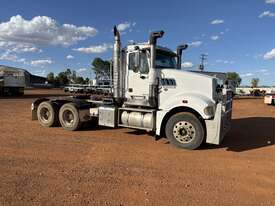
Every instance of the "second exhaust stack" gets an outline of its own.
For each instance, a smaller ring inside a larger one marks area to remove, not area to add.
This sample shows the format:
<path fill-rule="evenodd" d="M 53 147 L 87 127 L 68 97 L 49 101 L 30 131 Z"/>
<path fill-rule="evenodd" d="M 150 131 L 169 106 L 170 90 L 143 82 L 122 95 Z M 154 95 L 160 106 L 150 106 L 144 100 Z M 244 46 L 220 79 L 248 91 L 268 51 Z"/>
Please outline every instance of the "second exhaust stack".
<path fill-rule="evenodd" d="M 158 85 L 156 67 L 156 49 L 157 39 L 160 38 L 164 35 L 164 31 L 159 31 L 155 32 L 152 32 L 150 36 L 149 42 L 150 46 L 150 54 L 151 52 L 150 62 L 149 81 L 149 104 L 153 107 L 157 107 L 158 103 Z"/>
<path fill-rule="evenodd" d="M 120 90 L 121 90 L 120 86 L 120 82 L 122 79 L 122 77 L 120 75 L 120 61 L 121 47 L 120 34 L 115 25 L 114 28 L 114 35 L 115 39 L 113 57 L 113 95 L 114 99 L 116 102 L 120 102 L 121 98 L 121 94 Z"/>

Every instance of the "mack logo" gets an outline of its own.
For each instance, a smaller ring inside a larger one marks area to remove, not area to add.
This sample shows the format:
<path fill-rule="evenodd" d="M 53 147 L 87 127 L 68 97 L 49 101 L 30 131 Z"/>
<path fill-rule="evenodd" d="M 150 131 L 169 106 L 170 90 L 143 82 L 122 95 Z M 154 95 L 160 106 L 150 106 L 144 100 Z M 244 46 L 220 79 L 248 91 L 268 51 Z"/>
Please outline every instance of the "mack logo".
<path fill-rule="evenodd" d="M 161 85 L 164 86 L 176 86 L 176 80 L 172 78 L 162 78 L 161 81 Z"/>

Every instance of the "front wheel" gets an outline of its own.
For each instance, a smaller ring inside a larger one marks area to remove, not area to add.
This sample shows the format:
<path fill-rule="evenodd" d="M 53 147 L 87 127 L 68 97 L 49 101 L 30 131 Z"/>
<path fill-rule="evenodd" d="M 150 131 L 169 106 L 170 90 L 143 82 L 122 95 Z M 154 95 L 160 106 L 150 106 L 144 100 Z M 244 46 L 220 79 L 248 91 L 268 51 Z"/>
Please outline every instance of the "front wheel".
<path fill-rule="evenodd" d="M 171 143 L 181 148 L 188 149 L 195 149 L 199 147 L 202 143 L 204 139 L 205 132 L 202 124 L 196 116 L 191 113 L 185 112 L 180 112 L 182 113 L 173 114 L 175 115 L 171 116 L 166 125 L 165 132 L 167 137 Z"/>
<path fill-rule="evenodd" d="M 59 115 L 59 120 L 62 126 L 65 130 L 74 131 L 79 129 L 82 125 L 81 121 L 80 120 L 78 109 L 76 107 L 73 103 L 66 103 L 60 108 Z"/>

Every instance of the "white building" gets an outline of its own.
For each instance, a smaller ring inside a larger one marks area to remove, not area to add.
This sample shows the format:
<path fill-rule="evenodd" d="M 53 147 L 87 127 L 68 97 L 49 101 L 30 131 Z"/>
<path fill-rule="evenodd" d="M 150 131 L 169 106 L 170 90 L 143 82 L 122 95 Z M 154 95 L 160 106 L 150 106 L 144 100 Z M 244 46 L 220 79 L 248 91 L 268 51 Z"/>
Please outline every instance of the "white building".
<path fill-rule="evenodd" d="M 236 94 L 241 94 L 245 95 L 250 94 L 251 91 L 255 89 L 259 89 L 261 91 L 266 91 L 266 93 L 270 93 L 275 92 L 275 87 L 259 87 L 255 88 L 247 87 L 237 87 L 236 90 Z"/>

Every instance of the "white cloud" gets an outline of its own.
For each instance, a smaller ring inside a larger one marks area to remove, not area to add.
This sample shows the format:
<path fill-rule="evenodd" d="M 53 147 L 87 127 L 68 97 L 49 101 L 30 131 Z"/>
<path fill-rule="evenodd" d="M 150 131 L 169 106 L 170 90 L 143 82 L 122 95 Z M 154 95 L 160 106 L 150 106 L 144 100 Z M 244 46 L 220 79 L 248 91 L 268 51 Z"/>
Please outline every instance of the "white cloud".
<path fill-rule="evenodd" d="M 3 50 L 10 52 L 18 53 L 33 52 L 42 52 L 42 50 L 33 45 L 25 43 L 19 43 L 7 41 L 1 41 L 0 39 L 0 49 Z"/>
<path fill-rule="evenodd" d="M 29 63 L 33 66 L 42 67 L 42 68 L 48 65 L 50 65 L 54 63 L 51 59 L 42 59 L 38 60 L 33 60 Z"/>
<path fill-rule="evenodd" d="M 275 58 L 275 48 L 265 54 L 264 57 L 265 60 L 269 60 Z"/>
<path fill-rule="evenodd" d="M 257 60 L 258 59 L 263 57 L 263 54 L 256 54 L 252 56 L 254 57 L 253 58 Z"/>
<path fill-rule="evenodd" d="M 38 70 L 34 71 L 34 74 L 38 76 L 46 76 L 47 75 L 47 71 L 44 69 L 42 70 Z"/>
<path fill-rule="evenodd" d="M 236 62 L 234 61 L 230 60 L 232 61 L 228 60 L 217 59 L 216 62 L 217 63 L 229 64 L 233 64 Z"/>
<path fill-rule="evenodd" d="M 181 67 L 186 68 L 192 68 L 194 66 L 192 62 L 183 62 L 181 65 Z"/>
<path fill-rule="evenodd" d="M 212 25 L 223 24 L 224 22 L 224 20 L 220 19 L 216 19 L 211 22 Z"/>
<path fill-rule="evenodd" d="M 75 44 L 80 41 L 96 35 L 97 31 L 94 27 L 84 26 L 78 27 L 74 25 L 70 24 L 60 24 L 54 19 L 50 17 L 44 16 L 37 16 L 29 20 L 24 19 L 22 16 L 18 15 L 16 16 L 12 16 L 9 21 L 0 23 L 0 41 L 2 45 L 9 45 L 10 50 L 15 47 L 14 52 L 28 52 L 41 51 L 38 47 L 45 46 L 69 46 Z"/>
<path fill-rule="evenodd" d="M 211 39 L 214 40 L 214 41 L 219 39 L 219 36 L 215 35 L 216 36 L 211 36 Z"/>
<path fill-rule="evenodd" d="M 1 54 L 0 55 L 0 60 L 3 60 L 16 62 L 18 59 L 17 55 L 13 54 L 10 54 L 9 52 L 5 52 Z"/>
<path fill-rule="evenodd" d="M 4 53 L 0 54 L 0 60 L 10 61 L 15 62 L 26 64 L 28 64 L 28 63 L 25 58 L 18 58 L 18 56 L 16 54 L 12 53 L 8 52 L 10 51 L 5 51 L 7 52 L 2 52 Z"/>
<path fill-rule="evenodd" d="M 89 54 L 90 53 L 103 53 L 107 51 L 109 49 L 113 48 L 112 44 L 108 44 L 104 43 L 101 45 L 97 45 L 88 47 L 84 47 L 73 49 L 74 51 L 78 51 L 80 52 Z"/>
<path fill-rule="evenodd" d="M 269 70 L 266 69 L 260 69 L 259 72 L 265 73 Z"/>
<path fill-rule="evenodd" d="M 24 64 L 28 64 L 27 60 L 25 58 L 24 58 L 17 59 L 17 62 L 24 63 Z"/>
<path fill-rule="evenodd" d="M 79 73 L 87 71 L 87 68 L 81 68 L 76 71 Z"/>
<path fill-rule="evenodd" d="M 120 31 L 124 31 L 129 28 L 130 28 L 131 24 L 130 22 L 123 22 L 125 23 L 121 23 L 117 25 L 117 29 Z"/>
<path fill-rule="evenodd" d="M 265 11 L 258 16 L 259 18 L 268 17 L 275 17 L 275 13 L 269 11 Z"/>
<path fill-rule="evenodd" d="M 74 56 L 69 54 L 69 55 L 66 56 L 66 59 L 74 59 Z"/>
<path fill-rule="evenodd" d="M 268 4 L 275 4 L 275 0 L 266 0 L 265 2 Z"/>
<path fill-rule="evenodd" d="M 128 40 L 128 44 L 134 44 L 136 42 L 133 40 Z"/>
<path fill-rule="evenodd" d="M 252 73 L 243 73 L 245 74 L 240 74 L 241 77 L 249 77 L 255 75 Z"/>
<path fill-rule="evenodd" d="M 121 23 L 117 25 L 117 29 L 122 33 L 120 34 L 126 34 L 127 30 L 130 32 L 134 31 L 133 30 L 133 26 L 134 27 L 136 26 L 136 22 L 130 23 L 132 22 L 124 22 L 122 23 Z"/>
<path fill-rule="evenodd" d="M 191 47 L 198 47 L 202 45 L 202 41 L 194 41 L 196 42 L 192 42 L 188 44 L 190 48 Z"/>

